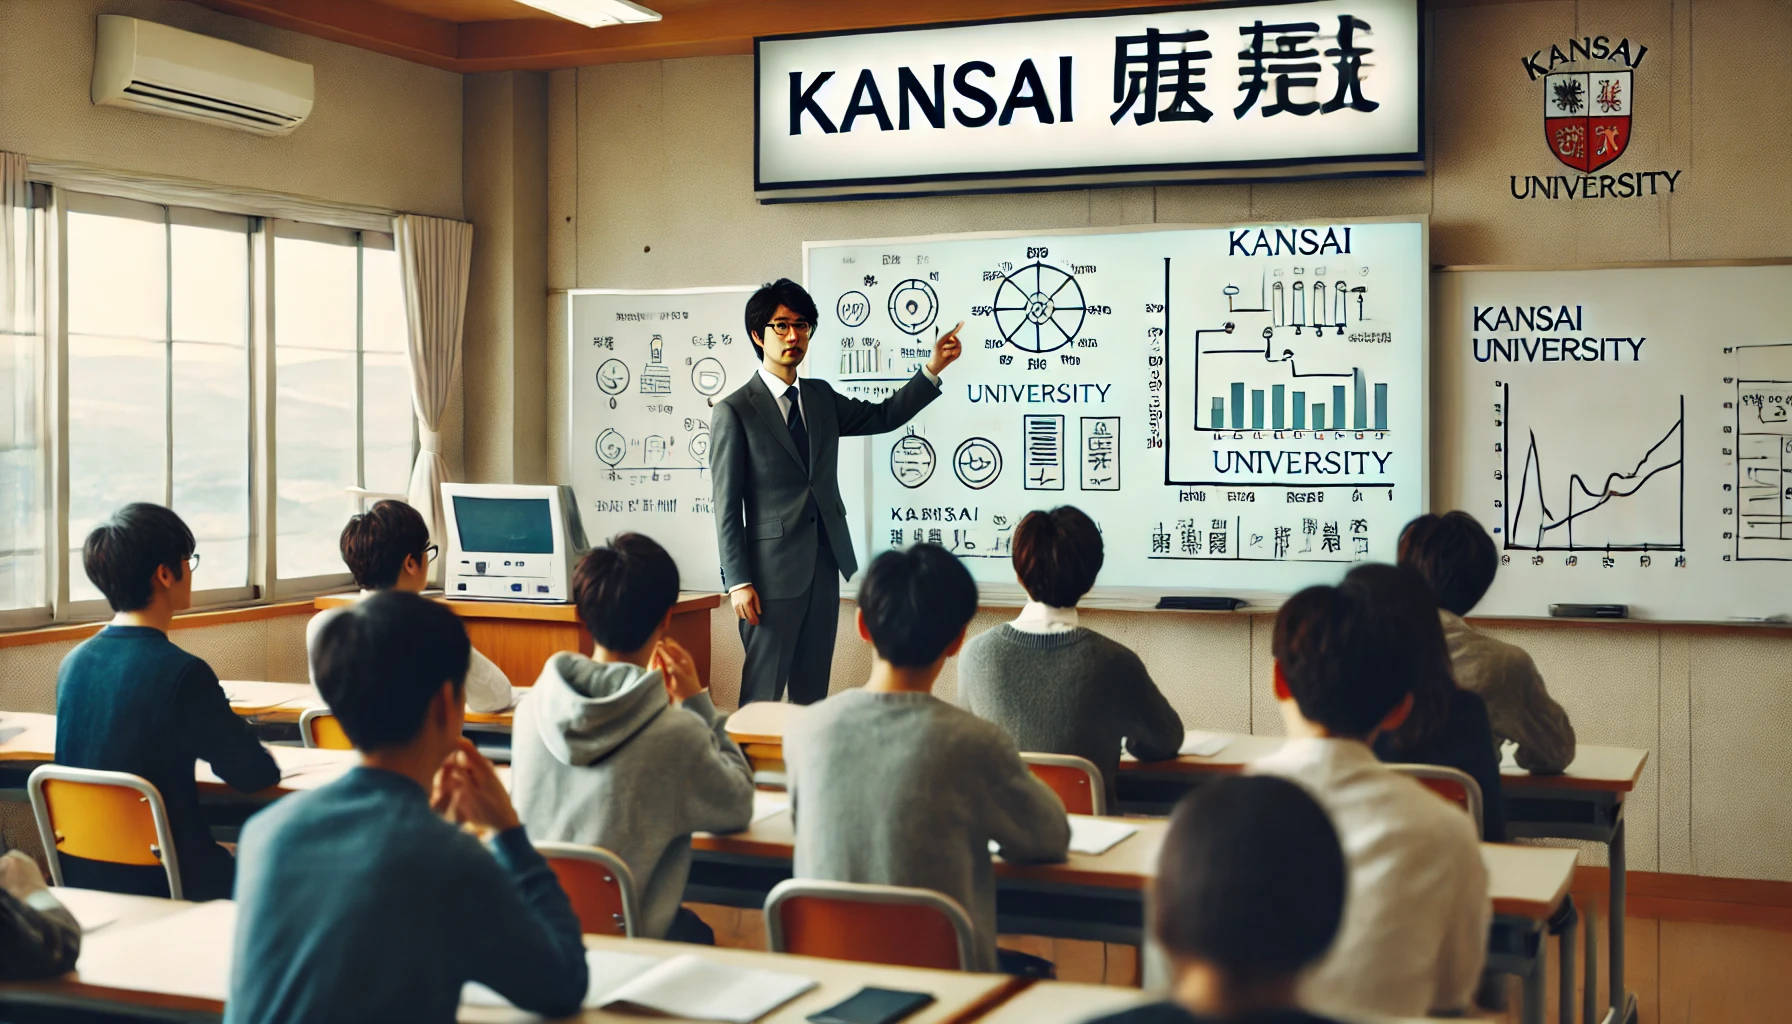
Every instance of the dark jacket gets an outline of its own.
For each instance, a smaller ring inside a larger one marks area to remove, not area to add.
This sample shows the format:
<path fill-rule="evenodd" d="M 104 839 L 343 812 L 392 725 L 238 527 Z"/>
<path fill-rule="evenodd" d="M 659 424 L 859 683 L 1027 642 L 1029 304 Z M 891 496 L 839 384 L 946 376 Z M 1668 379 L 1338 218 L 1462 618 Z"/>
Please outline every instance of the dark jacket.
<path fill-rule="evenodd" d="M 1431 764 L 1459 769 L 1474 779 L 1481 788 L 1483 803 L 1483 841 L 1504 842 L 1506 830 L 1499 758 L 1493 740 L 1487 708 L 1481 697 L 1467 690 L 1456 688 L 1452 692 L 1447 718 L 1426 741 L 1411 749 L 1396 749 L 1390 737 L 1383 735 L 1375 744 L 1375 753 L 1383 762 Z"/>

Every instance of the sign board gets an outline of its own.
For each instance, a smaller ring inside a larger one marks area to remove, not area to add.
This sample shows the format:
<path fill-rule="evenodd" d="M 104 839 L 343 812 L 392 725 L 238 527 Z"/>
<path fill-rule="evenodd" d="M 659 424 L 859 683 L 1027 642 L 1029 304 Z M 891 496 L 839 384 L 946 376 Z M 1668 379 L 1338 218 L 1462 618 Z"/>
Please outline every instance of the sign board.
<path fill-rule="evenodd" d="M 1423 173 L 1421 35 L 1417 0 L 1312 0 L 1248 5 L 1219 3 L 1108 14 L 1063 15 L 756 39 L 755 181 L 762 202 L 1190 181 Z"/>

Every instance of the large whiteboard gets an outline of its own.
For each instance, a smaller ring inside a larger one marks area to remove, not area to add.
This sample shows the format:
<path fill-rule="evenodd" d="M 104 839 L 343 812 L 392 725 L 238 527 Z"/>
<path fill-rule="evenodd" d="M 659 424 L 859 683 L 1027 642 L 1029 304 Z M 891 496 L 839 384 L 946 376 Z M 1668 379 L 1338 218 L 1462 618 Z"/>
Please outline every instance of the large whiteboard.
<path fill-rule="evenodd" d="M 1097 595 L 1118 602 L 1200 591 L 1261 599 L 1337 578 L 1355 561 L 1392 559 L 1399 528 L 1426 504 L 1426 225 L 1421 219 L 944 236 L 805 244 L 805 270 L 823 320 L 806 365 L 846 393 L 874 399 L 888 394 L 925 362 L 937 332 L 964 319 L 965 356 L 944 373 L 944 394 L 904 430 L 842 447 L 842 483 L 864 555 L 925 539 L 959 553 L 983 584 L 1013 586 L 1009 546 L 1013 527 L 1028 510 L 1075 503 L 1102 526 L 1106 556 Z"/>
<path fill-rule="evenodd" d="M 1440 504 L 1468 510 L 1489 528 L 1501 548 L 1502 569 L 1477 614 L 1542 616 L 1550 603 L 1623 603 L 1642 619 L 1718 621 L 1792 614 L 1792 266 L 1521 271 L 1450 271 L 1435 276 L 1438 404 L 1454 411 L 1439 421 Z"/>
<path fill-rule="evenodd" d="M 580 290 L 569 292 L 569 453 L 571 477 L 587 536 L 597 545 L 623 530 L 645 533 L 666 547 L 676 560 L 684 590 L 721 590 L 708 458 L 710 405 L 749 379 L 759 362 L 743 330 L 743 310 L 751 287 L 665 291 Z"/>

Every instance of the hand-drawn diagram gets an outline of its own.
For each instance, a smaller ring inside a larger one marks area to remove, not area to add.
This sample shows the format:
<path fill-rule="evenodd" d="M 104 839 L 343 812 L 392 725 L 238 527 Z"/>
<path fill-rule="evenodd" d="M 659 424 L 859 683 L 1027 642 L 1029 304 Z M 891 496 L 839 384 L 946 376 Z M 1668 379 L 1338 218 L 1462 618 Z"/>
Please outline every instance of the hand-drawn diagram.
<path fill-rule="evenodd" d="M 713 357 L 705 357 L 696 361 L 691 370 L 692 385 L 698 393 L 712 398 L 722 392 L 727 380 L 726 372 L 721 362 Z"/>
<path fill-rule="evenodd" d="M 874 337 L 854 343 L 850 348 L 843 345 L 840 362 L 840 374 L 845 376 L 878 372 L 881 368 L 881 345 Z"/>
<path fill-rule="evenodd" d="M 658 434 L 646 436 L 643 443 L 643 458 L 646 465 L 651 466 L 663 465 L 666 460 L 669 450 L 669 443 L 667 438 Z"/>
<path fill-rule="evenodd" d="M 932 445 L 923 437 L 910 433 L 900 438 L 892 447 L 890 459 L 891 474 L 902 486 L 912 489 L 925 484 L 931 477 L 936 467 L 936 456 Z"/>
<path fill-rule="evenodd" d="M 709 453 L 710 441 L 710 435 L 706 430 L 693 435 L 687 445 L 687 451 L 694 462 L 701 466 L 707 465 L 707 457 Z"/>
<path fill-rule="evenodd" d="M 1222 290 L 1232 312 L 1270 313 L 1272 327 L 1291 327 L 1297 337 L 1305 332 L 1316 336 L 1330 330 L 1343 337 L 1347 324 L 1361 324 L 1368 319 L 1366 305 L 1368 286 L 1362 284 L 1352 285 L 1340 267 L 1321 266 L 1310 267 L 1278 268 L 1264 272 L 1256 308 L 1241 308 L 1237 298 L 1242 290 L 1235 284 L 1229 284 Z M 1368 275 L 1367 265 L 1356 268 L 1358 278 Z M 1324 280 L 1328 272 L 1334 276 L 1331 281 Z"/>
<path fill-rule="evenodd" d="M 627 440 L 622 434 L 613 428 L 607 428 L 596 438 L 595 449 L 598 459 L 612 468 L 618 466 L 627 453 Z"/>
<path fill-rule="evenodd" d="M 1121 416 L 1081 417 L 1081 444 L 1079 449 L 1080 489 L 1087 491 L 1120 491 L 1120 438 Z"/>
<path fill-rule="evenodd" d="M 660 334 L 653 334 L 650 343 L 649 362 L 643 368 L 640 375 L 639 393 L 647 395 L 668 395 L 672 393 L 671 369 L 663 363 L 664 340 Z"/>
<path fill-rule="evenodd" d="M 998 331 L 1008 343 L 1024 351 L 1043 354 L 1071 344 L 1082 327 L 1086 312 L 1083 290 L 1073 275 L 1053 265 L 1036 261 L 1007 275 L 998 287 L 992 307 Z"/>
<path fill-rule="evenodd" d="M 987 487 L 999 477 L 1002 466 L 1002 457 L 998 448 L 989 439 L 974 437 L 966 440 L 959 445 L 954 454 L 953 469 L 959 481 L 967 487 L 979 490 Z"/>
<path fill-rule="evenodd" d="M 1022 433 L 1024 452 L 1024 490 L 1064 490 L 1065 462 L 1064 439 L 1065 417 L 1061 414 L 1036 414 L 1023 416 Z"/>
<path fill-rule="evenodd" d="M 621 359 L 611 358 L 604 361 L 596 370 L 596 383 L 600 390 L 607 395 L 615 396 L 625 391 L 630 381 L 630 372 Z"/>
<path fill-rule="evenodd" d="M 869 317 L 871 308 L 871 301 L 863 292 L 854 290 L 842 294 L 836 303 L 836 316 L 842 326 L 853 328 L 863 325 Z"/>
<path fill-rule="evenodd" d="M 1739 361 L 1734 408 L 1737 449 L 1734 514 L 1735 558 L 1739 561 L 1792 561 L 1792 450 L 1792 344 L 1736 346 Z"/>
<path fill-rule="evenodd" d="M 934 323 L 938 314 L 938 299 L 933 286 L 919 279 L 908 279 L 898 283 L 892 290 L 888 303 L 888 312 L 892 322 L 899 330 L 911 335 L 918 335 Z"/>

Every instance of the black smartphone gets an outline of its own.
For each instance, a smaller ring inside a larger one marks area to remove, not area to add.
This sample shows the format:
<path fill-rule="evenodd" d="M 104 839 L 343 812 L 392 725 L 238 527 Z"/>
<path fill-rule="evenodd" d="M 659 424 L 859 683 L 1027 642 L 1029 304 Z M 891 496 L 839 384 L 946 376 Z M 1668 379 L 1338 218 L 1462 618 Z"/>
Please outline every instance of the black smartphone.
<path fill-rule="evenodd" d="M 894 1024 L 935 1001 L 935 997 L 927 993 L 866 987 L 836 1005 L 809 1015 L 806 1020 L 814 1024 Z"/>

